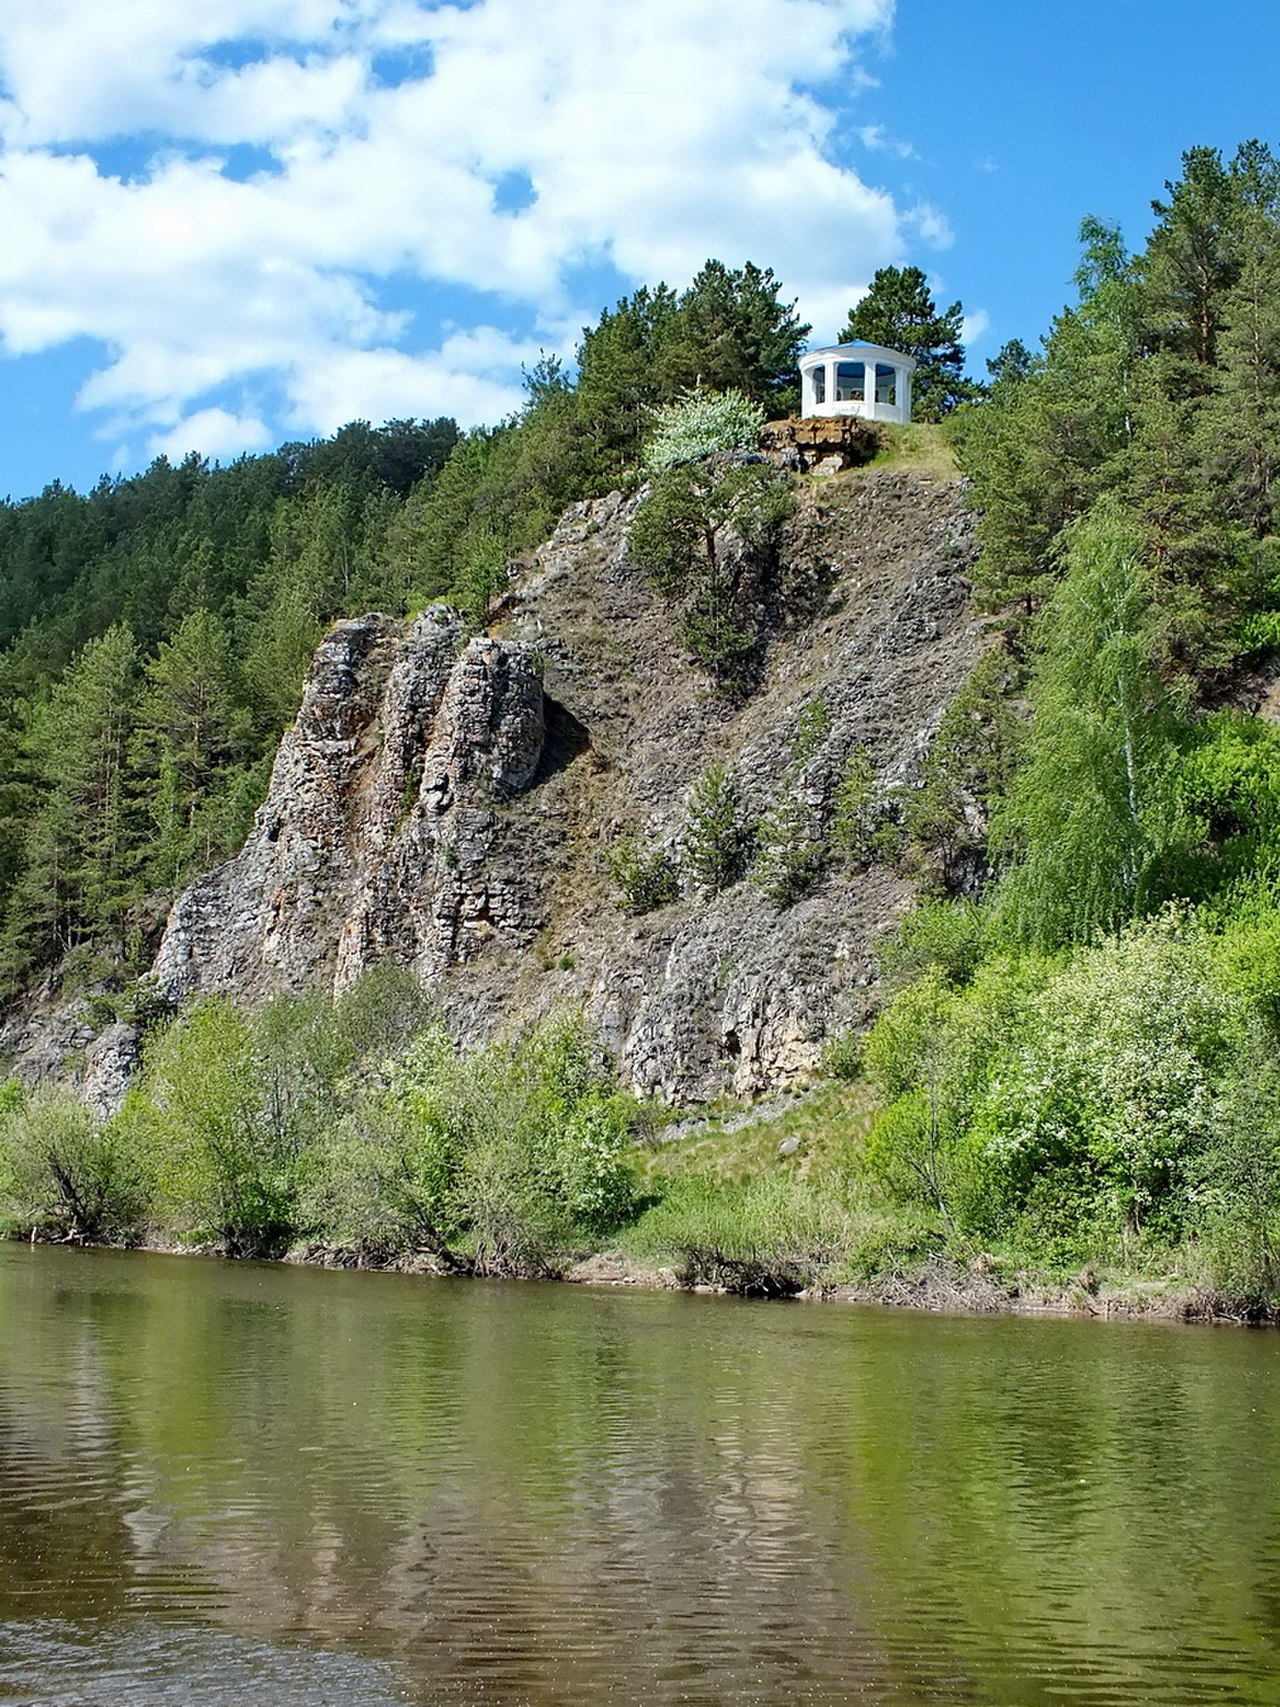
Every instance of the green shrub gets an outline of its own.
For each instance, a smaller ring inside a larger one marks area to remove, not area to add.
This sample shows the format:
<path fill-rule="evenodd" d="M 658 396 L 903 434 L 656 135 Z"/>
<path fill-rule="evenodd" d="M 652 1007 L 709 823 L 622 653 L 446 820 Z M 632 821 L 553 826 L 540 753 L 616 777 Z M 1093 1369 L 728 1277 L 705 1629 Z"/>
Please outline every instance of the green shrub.
<path fill-rule="evenodd" d="M 334 1023 L 348 1061 L 383 1062 L 400 1054 L 413 1037 L 431 1023 L 433 1005 L 415 976 L 407 969 L 383 961 L 369 970 L 343 992 L 335 1003 Z"/>
<path fill-rule="evenodd" d="M 1199 1235 L 1199 1256 L 1210 1285 L 1236 1298 L 1266 1305 L 1280 1301 L 1280 1071 L 1269 1049 L 1244 1052 L 1217 1101 L 1215 1130 L 1211 1139 L 1192 1166 L 1193 1224 Z"/>
<path fill-rule="evenodd" d="M 1185 1227 L 1192 1177 L 1218 1126 L 1218 1094 L 1248 1038 L 1244 1006 L 1223 987 L 1209 940 L 1173 915 L 1136 927 L 1072 958 L 1040 995 L 1023 1049 L 1004 1065 L 1000 1082 L 976 1117 L 989 1165 L 1019 1192 L 1051 1166 L 1076 1167 L 1095 1198 L 1083 1207 L 1085 1218 L 1099 1216 L 1118 1232 L 1137 1233 L 1148 1227 L 1173 1237 Z"/>
<path fill-rule="evenodd" d="M 300 1174 L 306 1146 L 333 1110 L 327 1077 L 333 1071 L 335 1047 L 344 1061 L 350 1053 L 335 1043 L 323 1020 L 332 1015 L 327 1002 L 281 1000 L 268 1006 L 253 1024 L 221 996 L 200 1001 L 154 1041 L 147 1052 L 144 1084 L 126 1107 L 126 1117 L 141 1130 L 150 1129 L 161 1164 L 161 1187 L 177 1232 L 196 1240 L 217 1240 L 230 1255 L 278 1256 L 302 1230 L 297 1209 Z"/>
<path fill-rule="evenodd" d="M 633 516 L 628 537 L 628 553 L 658 592 L 675 605 L 683 639 L 693 656 L 709 670 L 718 688 L 739 693 L 747 686 L 760 645 L 764 580 L 772 570 L 779 527 L 796 506 L 789 480 L 768 464 L 718 458 L 670 466 L 656 475 Z"/>
<path fill-rule="evenodd" d="M 791 744 L 791 761 L 794 766 L 803 766 L 819 752 L 830 733 L 832 722 L 830 710 L 825 697 L 818 695 L 800 712 Z"/>
<path fill-rule="evenodd" d="M 991 936 L 990 910 L 971 901 L 923 897 L 901 919 L 894 934 L 877 949 L 877 957 L 882 973 L 895 984 L 907 981 L 930 969 L 936 970 L 949 986 L 963 986 L 971 980 L 987 951 Z"/>
<path fill-rule="evenodd" d="M 1222 1099 L 1255 1050 L 1256 1020 L 1224 971 L 1222 946 L 1187 918 L 1166 914 L 1061 960 L 997 957 L 984 960 L 964 989 L 956 989 L 936 964 L 903 991 L 875 1024 L 864 1053 L 867 1073 L 886 1099 L 868 1146 L 868 1165 L 896 1196 L 935 1205 L 956 1227 L 987 1237 L 1007 1237 L 1044 1253 L 1120 1241 L 1174 1242 L 1195 1226 L 1203 1169 L 1226 1141 Z"/>
<path fill-rule="evenodd" d="M 592 1032 L 576 1016 L 558 1016 L 520 1035 L 461 1055 L 439 1027 L 422 1032 L 392 1069 L 386 1087 L 368 1099 L 319 1150 L 304 1202 L 331 1240 L 371 1262 L 411 1251 L 427 1252 L 448 1266 L 468 1266 L 487 1274 L 543 1272 L 564 1252 L 621 1222 L 632 1211 L 632 1179 L 623 1157 L 630 1135 L 632 1104 L 620 1092 Z"/>
<path fill-rule="evenodd" d="M 865 1074 L 886 1103 L 872 1130 L 866 1152 L 866 1168 L 900 1200 L 927 1204 L 954 1228 L 980 1221 L 990 1187 L 973 1132 L 978 1108 L 1001 1064 L 1017 1047 L 1033 1015 L 1035 994 L 1047 975 L 1045 964 L 1032 958 L 1018 961 L 1006 957 L 983 964 L 967 989 L 955 991 L 942 968 L 932 964 L 884 1010 L 866 1039 L 863 1057 Z"/>
<path fill-rule="evenodd" d="M 822 1069 L 827 1076 L 837 1080 L 851 1082 L 862 1077 L 864 1039 L 861 1033 L 854 1031 L 847 1031 L 837 1035 L 826 1044 L 822 1056 Z"/>
<path fill-rule="evenodd" d="M 464 1112 L 456 1106 L 457 1061 L 451 1039 L 436 1025 L 421 1031 L 389 1069 L 388 1083 L 364 1095 L 356 1109 L 320 1139 L 301 1194 L 304 1218 L 328 1244 L 350 1252 L 363 1262 L 380 1263 L 406 1253 L 427 1253 L 448 1263 L 465 1226 L 457 1184 Z"/>
<path fill-rule="evenodd" d="M 154 1184 L 145 1150 L 136 1144 L 128 1124 L 118 1120 L 101 1124 L 79 1099 L 60 1091 L 39 1091 L 28 1100 L 8 1097 L 0 1119 L 0 1223 L 8 1232 L 29 1232 L 81 1242 L 131 1241 L 139 1235 L 146 1220 Z"/>
<path fill-rule="evenodd" d="M 664 848 L 644 849 L 634 836 L 618 837 L 605 854 L 606 867 L 618 893 L 618 903 L 622 910 L 638 916 L 675 901 L 679 895 L 678 875 L 669 855 Z"/>

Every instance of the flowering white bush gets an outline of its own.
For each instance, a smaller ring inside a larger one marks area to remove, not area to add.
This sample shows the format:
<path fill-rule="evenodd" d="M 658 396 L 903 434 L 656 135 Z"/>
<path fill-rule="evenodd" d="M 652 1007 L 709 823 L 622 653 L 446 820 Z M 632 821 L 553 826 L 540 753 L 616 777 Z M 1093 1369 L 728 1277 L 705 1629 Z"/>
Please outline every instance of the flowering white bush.
<path fill-rule="evenodd" d="M 736 389 L 719 393 L 691 391 L 675 402 L 651 410 L 654 426 L 644 448 L 644 467 L 651 473 L 717 453 L 756 450 L 765 418 L 764 410 Z"/>

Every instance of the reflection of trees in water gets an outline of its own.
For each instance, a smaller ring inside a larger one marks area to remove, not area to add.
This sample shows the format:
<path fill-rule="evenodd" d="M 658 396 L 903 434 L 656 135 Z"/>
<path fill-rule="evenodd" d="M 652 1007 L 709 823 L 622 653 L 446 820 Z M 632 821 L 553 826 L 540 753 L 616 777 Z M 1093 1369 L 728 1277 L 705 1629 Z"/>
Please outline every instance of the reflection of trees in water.
<path fill-rule="evenodd" d="M 93 1485 L 76 1489 L 73 1462 L 32 1436 L 7 1410 L 0 1412 L 0 1619 L 60 1616 L 68 1593 L 67 1584 L 86 1573 L 92 1577 L 91 1606 L 96 1614 L 109 1615 L 123 1609 L 127 1599 L 127 1566 L 132 1544 L 119 1509 Z"/>
<path fill-rule="evenodd" d="M 1037 1701 L 1030 1674 L 1108 1678 L 1131 1699 L 1177 1699 L 1159 1657 L 1185 1639 L 1248 1653 L 1247 1632 L 1269 1627 L 1265 1592 L 1278 1556 L 1275 1496 L 1262 1468 L 1274 1461 L 1275 1380 L 1263 1339 L 1049 1323 L 950 1321 L 705 1300 L 37 1251 L 28 1254 L 61 1285 L 21 1296 L 25 1355 L 11 1337 L 0 1355 L 0 1594 L 47 1589 L 74 1612 L 197 1603 L 240 1632 L 356 1646 L 400 1660 L 409 1676 L 442 1691 L 482 1678 L 485 1700 L 758 1698 L 919 1700 L 949 1677 L 950 1700 Z M 0 1249 L 0 1313 L 15 1269 Z"/>

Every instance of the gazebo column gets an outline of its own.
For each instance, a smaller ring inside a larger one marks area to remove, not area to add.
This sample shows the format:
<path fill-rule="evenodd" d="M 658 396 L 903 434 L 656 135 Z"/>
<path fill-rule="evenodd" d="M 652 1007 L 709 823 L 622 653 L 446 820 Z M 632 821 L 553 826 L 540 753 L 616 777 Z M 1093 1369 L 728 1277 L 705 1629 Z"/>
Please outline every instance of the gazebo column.
<path fill-rule="evenodd" d="M 831 415 L 838 414 L 836 386 L 837 362 L 836 358 L 829 358 L 824 365 L 826 376 L 826 397 Z"/>

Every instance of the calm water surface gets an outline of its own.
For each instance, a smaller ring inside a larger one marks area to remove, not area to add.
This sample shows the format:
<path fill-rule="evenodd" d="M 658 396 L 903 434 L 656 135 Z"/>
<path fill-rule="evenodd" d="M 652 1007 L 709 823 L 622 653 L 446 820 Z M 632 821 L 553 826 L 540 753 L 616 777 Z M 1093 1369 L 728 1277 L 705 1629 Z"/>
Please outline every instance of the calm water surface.
<path fill-rule="evenodd" d="M 1280 1335 L 1043 1321 L 939 1319 L 849 1309 L 403 1278 L 0 1245 L 0 1702 L 184 1707 L 390 1707 L 390 1703 L 579 1704 L 961 1703 L 987 1707 L 1280 1702 Z"/>

